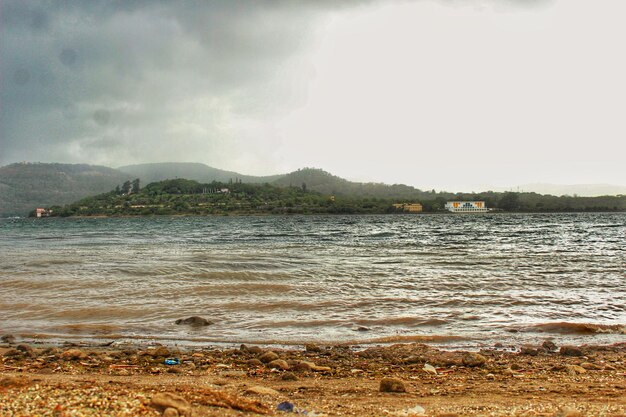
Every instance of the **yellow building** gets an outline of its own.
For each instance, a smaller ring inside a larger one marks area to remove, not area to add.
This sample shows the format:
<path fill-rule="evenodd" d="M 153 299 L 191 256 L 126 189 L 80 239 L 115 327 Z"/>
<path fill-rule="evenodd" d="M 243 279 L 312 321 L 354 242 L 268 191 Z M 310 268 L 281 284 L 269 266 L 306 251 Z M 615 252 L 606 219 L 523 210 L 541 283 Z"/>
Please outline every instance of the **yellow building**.
<path fill-rule="evenodd" d="M 423 208 L 421 204 L 419 203 L 397 203 L 393 204 L 394 209 L 395 208 L 407 212 L 422 212 Z"/>

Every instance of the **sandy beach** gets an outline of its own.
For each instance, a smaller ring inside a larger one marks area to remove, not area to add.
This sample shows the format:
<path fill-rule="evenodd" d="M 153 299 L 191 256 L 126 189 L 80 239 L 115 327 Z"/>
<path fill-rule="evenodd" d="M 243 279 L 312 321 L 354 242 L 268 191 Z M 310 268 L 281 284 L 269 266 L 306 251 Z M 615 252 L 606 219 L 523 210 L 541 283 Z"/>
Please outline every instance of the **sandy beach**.
<path fill-rule="evenodd" d="M 260 415 L 357 416 L 568 416 L 625 416 L 626 410 L 626 343 L 604 346 L 558 346 L 549 341 L 536 346 L 511 347 L 497 346 L 477 352 L 445 351 L 423 344 L 400 344 L 357 349 L 345 345 L 327 346 L 309 345 L 295 349 L 267 349 L 259 346 L 243 345 L 237 349 L 183 349 L 164 346 L 72 346 L 46 347 L 17 344 L 9 337 L 1 347 L 0 416 L 249 416 Z"/>

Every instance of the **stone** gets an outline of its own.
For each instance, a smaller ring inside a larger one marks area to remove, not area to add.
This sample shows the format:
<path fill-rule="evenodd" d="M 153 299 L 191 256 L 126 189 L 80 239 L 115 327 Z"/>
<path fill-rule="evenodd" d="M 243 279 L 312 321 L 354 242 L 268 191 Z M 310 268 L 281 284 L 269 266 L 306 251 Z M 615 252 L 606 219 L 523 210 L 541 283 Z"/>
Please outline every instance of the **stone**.
<path fill-rule="evenodd" d="M 573 346 L 562 346 L 559 351 L 560 354 L 564 356 L 573 356 L 577 357 L 584 356 L 584 354 L 580 348 Z"/>
<path fill-rule="evenodd" d="M 406 387 L 403 381 L 399 379 L 395 378 L 383 378 L 380 382 L 379 391 L 381 392 L 402 393 L 406 392 Z"/>
<path fill-rule="evenodd" d="M 291 365 L 290 364 L 290 369 L 295 372 L 308 372 L 312 371 L 311 366 L 312 362 L 301 361 Z"/>
<path fill-rule="evenodd" d="M 164 346 L 160 346 L 155 349 L 150 350 L 146 351 L 146 355 L 151 356 L 155 358 L 160 357 L 167 357 L 171 355 L 171 354 L 170 350 L 166 347 Z"/>
<path fill-rule="evenodd" d="M 69 349 L 60 354 L 60 358 L 66 360 L 80 360 L 85 359 L 89 356 L 85 352 L 79 349 L 75 348 L 71 349 Z"/>
<path fill-rule="evenodd" d="M 282 375 L 281 379 L 285 381 L 294 381 L 298 380 L 298 378 L 294 373 L 290 372 L 286 372 Z"/>
<path fill-rule="evenodd" d="M 472 352 L 468 352 L 463 356 L 462 361 L 463 365 L 470 367 L 480 367 L 484 365 L 486 363 L 487 359 L 483 356 L 477 353 Z"/>
<path fill-rule="evenodd" d="M 555 412 L 554 417 L 582 417 L 582 415 L 579 411 L 574 408 L 565 406 L 556 413 Z"/>
<path fill-rule="evenodd" d="M 259 360 L 264 363 L 269 363 L 280 358 L 279 357 L 278 355 L 272 351 L 267 351 L 258 357 Z"/>
<path fill-rule="evenodd" d="M 556 344 L 552 341 L 550 340 L 546 340 L 542 343 L 542 347 L 548 351 L 551 352 L 556 351 L 558 348 Z"/>
<path fill-rule="evenodd" d="M 248 365 L 253 366 L 262 366 L 263 364 L 259 359 L 253 358 L 254 359 L 249 359 L 247 362 Z"/>
<path fill-rule="evenodd" d="M 533 356 L 537 356 L 539 353 L 538 349 L 535 348 L 531 346 L 522 346 L 520 350 L 520 354 L 524 355 Z"/>
<path fill-rule="evenodd" d="M 13 344 L 16 340 L 15 336 L 14 336 L 10 334 L 5 334 L 7 335 L 3 335 L 0 339 L 3 343 Z"/>
<path fill-rule="evenodd" d="M 321 352 L 322 349 L 318 346 L 314 344 L 306 344 L 305 347 L 305 351 L 308 352 Z"/>
<path fill-rule="evenodd" d="M 271 361 L 268 365 L 269 367 L 284 370 L 289 370 L 290 368 L 288 363 L 284 360 L 280 359 L 278 359 Z"/>
<path fill-rule="evenodd" d="M 19 377 L 5 376 L 7 377 L 0 378 L 0 387 L 7 388 L 12 388 L 16 387 L 17 388 L 25 386 L 30 384 L 30 380 L 24 377 Z"/>
<path fill-rule="evenodd" d="M 13 348 L 10 348 L 5 351 L 3 355 L 5 357 L 18 357 L 23 356 L 23 352 Z"/>
<path fill-rule="evenodd" d="M 179 417 L 179 413 L 177 409 L 171 407 L 166 409 L 165 410 L 162 415 L 164 417 Z"/>
<path fill-rule="evenodd" d="M 425 363 L 422 369 L 426 372 L 430 374 L 436 375 L 437 373 L 437 371 L 435 367 L 427 363 Z"/>
<path fill-rule="evenodd" d="M 167 409 L 172 408 L 176 410 L 180 415 L 187 417 L 191 416 L 191 407 L 189 403 L 182 397 L 178 395 L 171 393 L 166 392 L 164 393 L 159 393 L 153 396 L 149 405 L 154 408 L 158 411 L 164 413 Z"/>
<path fill-rule="evenodd" d="M 247 394 L 255 394 L 260 395 L 275 396 L 279 396 L 280 394 L 279 392 L 273 389 L 268 387 L 258 386 L 253 386 L 245 390 L 246 395 Z"/>
<path fill-rule="evenodd" d="M 174 324 L 181 325 L 189 325 L 198 327 L 210 325 L 214 323 L 204 318 L 197 316 L 193 316 L 183 319 L 177 319 Z"/>
<path fill-rule="evenodd" d="M 582 374 L 588 372 L 583 367 L 576 365 L 565 365 L 565 368 L 569 374 L 573 375 Z"/>
<path fill-rule="evenodd" d="M 600 370 L 604 369 L 600 366 L 589 362 L 584 362 L 580 364 L 580 367 L 584 368 L 586 370 Z"/>
<path fill-rule="evenodd" d="M 28 345 L 24 344 L 20 344 L 16 346 L 16 349 L 20 351 L 26 356 L 30 356 L 30 357 L 34 356 L 34 352 L 32 348 Z"/>

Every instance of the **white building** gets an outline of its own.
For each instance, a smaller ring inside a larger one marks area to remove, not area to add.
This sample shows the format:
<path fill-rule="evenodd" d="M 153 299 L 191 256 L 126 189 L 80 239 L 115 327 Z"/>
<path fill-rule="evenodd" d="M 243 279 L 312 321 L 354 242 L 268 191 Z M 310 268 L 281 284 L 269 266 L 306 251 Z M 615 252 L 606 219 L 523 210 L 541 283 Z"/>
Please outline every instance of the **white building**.
<path fill-rule="evenodd" d="M 453 201 L 445 203 L 445 209 L 451 212 L 458 213 L 485 213 L 489 211 L 489 210 L 486 206 L 484 201 Z"/>

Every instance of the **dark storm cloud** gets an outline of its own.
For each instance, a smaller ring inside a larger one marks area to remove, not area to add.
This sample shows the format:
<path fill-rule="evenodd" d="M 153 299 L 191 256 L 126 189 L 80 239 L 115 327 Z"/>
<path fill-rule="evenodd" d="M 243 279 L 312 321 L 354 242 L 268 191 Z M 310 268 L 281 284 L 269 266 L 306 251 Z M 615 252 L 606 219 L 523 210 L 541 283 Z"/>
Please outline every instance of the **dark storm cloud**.
<path fill-rule="evenodd" d="M 306 96 L 306 81 L 313 71 L 301 54 L 315 34 L 315 24 L 322 15 L 330 10 L 357 7 L 373 1 L 356 0 L 298 1 L 121 1 L 95 2 L 2 0 L 0 11 L 0 164 L 23 160 L 97 162 L 115 165 L 137 161 L 198 159 L 198 152 L 206 152 L 205 161 L 215 161 L 240 148 L 233 147 L 231 121 L 260 117 L 298 104 Z M 542 0 L 500 0 L 505 4 L 538 5 Z"/>

